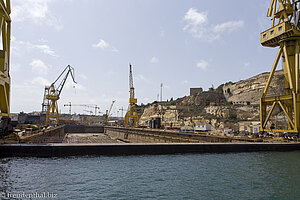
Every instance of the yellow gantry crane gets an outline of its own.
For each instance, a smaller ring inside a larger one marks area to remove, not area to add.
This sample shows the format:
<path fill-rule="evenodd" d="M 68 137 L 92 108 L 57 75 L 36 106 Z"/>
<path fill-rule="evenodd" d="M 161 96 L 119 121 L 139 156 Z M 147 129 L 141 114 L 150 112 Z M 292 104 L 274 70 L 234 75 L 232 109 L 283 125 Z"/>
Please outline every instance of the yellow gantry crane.
<path fill-rule="evenodd" d="M 300 28 L 299 24 L 300 10 L 300 0 L 272 0 L 268 11 L 267 16 L 272 18 L 272 27 L 269 29 L 261 33 L 261 44 L 266 47 L 270 47 L 274 48 L 279 47 L 279 49 L 265 88 L 260 101 L 260 113 L 261 131 L 269 131 L 300 133 L 300 105 L 299 82 L 299 59 L 300 37 Z M 268 90 L 280 59 L 282 57 L 285 82 L 285 94 L 276 96 L 268 96 Z M 270 123 L 270 118 L 276 106 L 279 106 L 284 113 L 288 121 L 286 129 L 276 129 L 278 130 L 271 129 Z"/>
<path fill-rule="evenodd" d="M 46 113 L 46 124 L 50 124 L 50 118 L 55 118 L 56 120 L 57 126 L 59 123 L 59 119 L 58 106 L 57 102 L 60 98 L 60 95 L 67 79 L 69 75 L 71 75 L 73 82 L 76 83 L 74 76 L 74 68 L 69 65 L 68 65 L 58 77 L 49 87 L 45 86 L 44 98 L 42 106 L 42 113 Z M 62 79 L 57 88 L 55 88 L 55 84 L 61 79 L 62 77 Z"/>
<path fill-rule="evenodd" d="M 139 119 L 137 111 L 137 100 L 135 97 L 134 89 L 133 85 L 133 81 L 132 68 L 131 64 L 129 64 L 130 71 L 129 72 L 129 85 L 130 91 L 129 106 L 127 112 L 125 116 L 125 120 L 124 123 L 125 127 L 132 126 L 138 127 L 139 123 Z"/>
<path fill-rule="evenodd" d="M 1 27 L 0 32 L 2 36 L 1 41 L 2 39 L 2 48 L 0 51 L 0 137 L 7 135 L 12 131 L 12 127 L 10 123 L 11 119 L 10 118 L 10 91 L 11 83 L 9 71 L 10 71 L 10 46 L 11 26 L 11 22 L 10 15 L 11 11 L 10 4 L 10 0 L 6 0 L 5 4 L 3 0 L 0 0 L 0 9 Z"/>

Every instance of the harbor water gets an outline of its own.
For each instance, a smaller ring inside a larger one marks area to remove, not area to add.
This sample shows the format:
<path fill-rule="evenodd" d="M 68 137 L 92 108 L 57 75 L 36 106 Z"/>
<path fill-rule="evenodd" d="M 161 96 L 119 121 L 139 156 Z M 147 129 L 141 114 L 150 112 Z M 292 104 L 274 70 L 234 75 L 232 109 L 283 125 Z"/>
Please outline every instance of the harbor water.
<path fill-rule="evenodd" d="M 148 155 L 140 156 L 113 156 L 50 158 L 6 158 L 0 159 L 0 199 L 102 199 L 219 199 L 300 199 L 300 151 L 292 152 L 269 152 L 247 153 L 207 154 Z"/>

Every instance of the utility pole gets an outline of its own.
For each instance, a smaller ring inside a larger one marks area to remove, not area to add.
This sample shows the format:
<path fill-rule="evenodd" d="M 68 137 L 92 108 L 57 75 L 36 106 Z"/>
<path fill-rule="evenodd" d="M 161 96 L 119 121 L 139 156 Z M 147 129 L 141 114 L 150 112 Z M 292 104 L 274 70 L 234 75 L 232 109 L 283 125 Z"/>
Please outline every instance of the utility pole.
<path fill-rule="evenodd" d="M 160 100 L 162 103 L 162 97 L 163 87 L 163 83 L 161 83 L 161 91 Z"/>
<path fill-rule="evenodd" d="M 121 114 L 121 118 L 123 118 L 123 111 L 125 110 L 122 106 L 122 108 L 118 110 L 122 111 Z"/>

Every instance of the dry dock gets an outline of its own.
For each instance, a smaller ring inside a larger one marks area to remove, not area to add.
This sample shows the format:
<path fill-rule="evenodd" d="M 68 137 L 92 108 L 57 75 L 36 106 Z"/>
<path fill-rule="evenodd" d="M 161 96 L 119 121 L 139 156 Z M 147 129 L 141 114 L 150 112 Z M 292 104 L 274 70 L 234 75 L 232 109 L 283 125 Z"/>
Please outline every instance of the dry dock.
<path fill-rule="evenodd" d="M 231 138 L 210 136 L 205 135 L 180 133 L 178 132 L 144 129 L 134 129 L 110 127 L 84 126 L 60 126 L 33 135 L 25 136 L 21 139 L 20 144 L 4 144 L 0 145 L 0 157 L 50 157 L 73 156 L 98 155 L 121 155 L 164 154 L 202 153 L 216 153 L 239 152 L 274 151 L 296 151 L 300 150 L 300 143 L 265 143 L 252 139 L 241 141 L 235 140 Z"/>

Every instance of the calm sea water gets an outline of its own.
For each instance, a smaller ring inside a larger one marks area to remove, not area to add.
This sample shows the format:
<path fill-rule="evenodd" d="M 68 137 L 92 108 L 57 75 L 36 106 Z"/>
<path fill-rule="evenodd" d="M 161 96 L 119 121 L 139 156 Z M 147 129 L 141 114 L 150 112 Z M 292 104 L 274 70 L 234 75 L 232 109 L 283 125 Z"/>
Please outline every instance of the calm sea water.
<path fill-rule="evenodd" d="M 109 157 L 105 156 L 95 157 L 45 158 L 10 158 L 0 159 L 0 190 L 3 196 L 11 195 L 9 199 L 20 197 L 20 199 L 40 197 L 48 197 L 56 199 L 182 199 L 300 199 L 300 152 L 265 152 L 262 153 L 203 154 L 199 154 L 140 156 L 129 156 Z"/>

